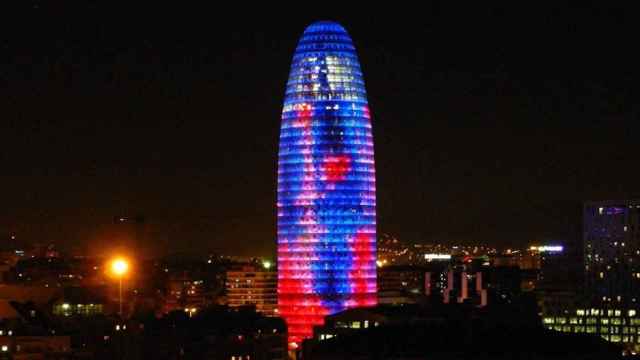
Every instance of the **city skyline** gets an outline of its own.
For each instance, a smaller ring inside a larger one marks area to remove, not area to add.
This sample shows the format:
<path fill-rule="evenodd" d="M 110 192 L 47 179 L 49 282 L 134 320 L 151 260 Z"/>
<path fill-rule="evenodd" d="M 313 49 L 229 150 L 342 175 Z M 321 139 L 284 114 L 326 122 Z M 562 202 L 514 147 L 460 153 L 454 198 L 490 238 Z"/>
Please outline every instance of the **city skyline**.
<path fill-rule="evenodd" d="M 195 22 L 184 27 L 165 27 L 165 22 L 151 20 L 142 28 L 136 20 L 105 22 L 111 8 L 97 6 L 49 7 L 33 1 L 15 19 L 33 25 L 6 32 L 9 61 L 2 64 L 2 77 L 9 82 L 2 91 L 3 192 L 6 210 L 0 216 L 0 236 L 15 234 L 23 241 L 95 247 L 111 238 L 109 227 L 114 216 L 146 216 L 154 243 L 165 249 L 210 249 L 228 253 L 275 254 L 275 215 L 273 208 L 279 111 L 291 53 L 297 40 L 292 30 L 331 16 L 311 15 L 294 18 Z M 486 9 L 478 12 L 436 7 L 418 17 L 389 15 L 337 16 L 358 40 L 375 124 L 379 195 L 379 230 L 408 242 L 489 243 L 501 246 L 580 239 L 582 201 L 638 198 L 638 155 L 634 149 L 636 73 L 624 51 L 625 21 L 616 12 L 565 8 L 539 9 L 541 22 L 514 10 Z M 603 24 L 598 28 L 585 27 L 591 23 Z"/>
<path fill-rule="evenodd" d="M 628 9 L 565 4 L 492 6 L 484 3 L 442 5 L 435 2 L 419 7 L 368 4 L 355 9 L 323 3 L 244 8 L 169 3 L 131 4 L 26 0 L 3 9 L 0 76 L 0 358 L 301 360 L 382 359 L 616 359 L 640 357 L 640 154 L 637 150 L 640 77 L 633 48 L 636 23 Z"/>

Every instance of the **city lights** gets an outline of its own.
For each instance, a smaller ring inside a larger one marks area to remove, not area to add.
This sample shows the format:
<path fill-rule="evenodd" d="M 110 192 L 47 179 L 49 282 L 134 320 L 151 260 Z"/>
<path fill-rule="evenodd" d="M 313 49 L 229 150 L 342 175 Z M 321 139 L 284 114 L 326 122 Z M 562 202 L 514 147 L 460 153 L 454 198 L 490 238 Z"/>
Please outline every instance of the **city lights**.
<path fill-rule="evenodd" d="M 192 308 L 186 308 L 184 309 L 186 313 L 187 313 L 189 317 L 192 317 L 197 313 L 198 309 L 194 307 L 190 307 Z"/>
<path fill-rule="evenodd" d="M 449 254 L 424 254 L 424 258 L 429 261 L 434 260 L 449 260 L 453 257 Z"/>
<path fill-rule="evenodd" d="M 564 248 L 562 247 L 564 246 L 551 245 L 547 245 L 549 246 L 531 246 L 530 249 L 531 251 L 546 252 L 562 252 Z"/>

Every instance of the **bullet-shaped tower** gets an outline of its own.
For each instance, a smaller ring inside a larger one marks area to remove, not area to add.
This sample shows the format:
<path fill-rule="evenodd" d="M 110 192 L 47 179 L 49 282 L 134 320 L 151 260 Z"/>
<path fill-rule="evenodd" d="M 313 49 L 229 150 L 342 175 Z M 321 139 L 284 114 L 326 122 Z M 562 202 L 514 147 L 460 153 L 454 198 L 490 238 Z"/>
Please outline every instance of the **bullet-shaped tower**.
<path fill-rule="evenodd" d="M 303 339 L 312 335 L 313 326 L 323 324 L 323 317 L 349 308 L 376 305 L 376 195 L 374 153 L 371 123 L 363 77 L 352 40 L 343 27 L 335 22 L 321 21 L 307 27 L 298 43 L 291 66 L 282 113 L 278 163 L 277 208 L 278 236 L 278 312 L 288 323 L 290 347 L 296 347 Z"/>

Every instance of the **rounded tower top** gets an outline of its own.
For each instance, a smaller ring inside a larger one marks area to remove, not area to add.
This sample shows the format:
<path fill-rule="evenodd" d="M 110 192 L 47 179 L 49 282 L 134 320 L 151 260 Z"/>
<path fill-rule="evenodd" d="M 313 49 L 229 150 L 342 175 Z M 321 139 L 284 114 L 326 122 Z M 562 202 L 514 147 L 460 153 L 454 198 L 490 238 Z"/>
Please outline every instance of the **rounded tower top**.
<path fill-rule="evenodd" d="M 338 23 L 333 21 L 323 20 L 321 21 L 317 21 L 311 24 L 305 29 L 304 33 L 330 32 L 347 33 L 344 27 Z"/>
<path fill-rule="evenodd" d="M 336 22 L 330 21 L 317 21 L 308 26 L 305 30 L 298 43 L 296 50 L 296 54 L 321 51 L 344 51 L 353 52 L 355 49 L 351 38 L 343 26 Z"/>

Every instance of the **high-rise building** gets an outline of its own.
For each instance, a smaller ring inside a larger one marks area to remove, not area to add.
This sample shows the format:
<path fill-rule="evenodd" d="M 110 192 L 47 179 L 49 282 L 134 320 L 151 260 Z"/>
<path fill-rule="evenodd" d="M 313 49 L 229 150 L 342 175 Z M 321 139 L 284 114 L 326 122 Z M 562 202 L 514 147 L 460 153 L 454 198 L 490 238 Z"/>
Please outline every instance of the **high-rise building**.
<path fill-rule="evenodd" d="M 603 202 L 591 202 L 584 205 L 584 257 L 585 265 L 586 295 L 593 301 L 601 303 L 603 306 L 621 308 L 631 307 L 636 308 L 640 300 L 640 201 L 607 201 Z"/>
<path fill-rule="evenodd" d="M 279 148 L 277 203 L 278 237 L 278 308 L 288 325 L 290 346 L 294 348 L 305 338 L 312 336 L 313 326 L 322 324 L 324 316 L 357 306 L 372 306 L 376 304 L 376 204 L 374 154 L 370 116 L 362 74 L 354 46 L 350 37 L 342 26 L 333 22 L 324 21 L 314 23 L 307 27 L 299 41 L 293 58 L 283 106 Z"/>
<path fill-rule="evenodd" d="M 258 269 L 254 266 L 244 266 L 244 267 L 227 271 L 226 289 L 228 302 L 228 306 L 235 307 L 252 305 L 256 307 L 256 310 L 266 316 L 272 316 L 276 315 L 276 311 L 277 297 L 276 293 L 277 275 L 275 271 L 271 271 Z"/>

